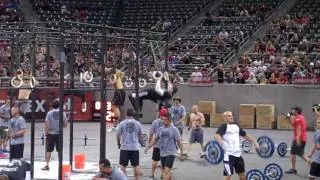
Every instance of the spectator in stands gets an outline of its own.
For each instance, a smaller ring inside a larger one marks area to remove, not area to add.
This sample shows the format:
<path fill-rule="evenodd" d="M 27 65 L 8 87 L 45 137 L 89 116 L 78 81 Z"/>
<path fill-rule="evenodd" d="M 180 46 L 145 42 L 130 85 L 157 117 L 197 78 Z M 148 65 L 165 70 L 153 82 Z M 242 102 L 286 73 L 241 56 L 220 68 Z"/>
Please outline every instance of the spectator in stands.
<path fill-rule="evenodd" d="M 252 73 L 250 73 L 250 75 L 248 79 L 246 80 L 246 84 L 257 84 L 257 80 L 254 74 Z"/>
<path fill-rule="evenodd" d="M 219 64 L 218 70 L 217 73 L 218 79 L 218 83 L 224 83 L 224 72 L 225 74 L 223 64 Z"/>
<path fill-rule="evenodd" d="M 193 81 L 201 81 L 202 79 L 202 73 L 201 73 L 199 68 L 197 67 L 195 67 L 193 72 L 191 73 L 191 77 Z"/>

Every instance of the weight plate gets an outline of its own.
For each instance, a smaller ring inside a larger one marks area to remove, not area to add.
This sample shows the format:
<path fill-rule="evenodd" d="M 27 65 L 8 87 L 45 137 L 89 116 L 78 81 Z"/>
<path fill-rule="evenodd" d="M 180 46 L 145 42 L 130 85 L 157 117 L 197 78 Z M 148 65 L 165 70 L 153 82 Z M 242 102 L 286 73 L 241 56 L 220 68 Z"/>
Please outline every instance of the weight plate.
<path fill-rule="evenodd" d="M 146 147 L 148 143 L 148 135 L 144 133 L 143 135 L 142 133 L 142 139 L 141 143 L 140 143 L 142 147 Z"/>
<path fill-rule="evenodd" d="M 224 154 L 223 150 L 219 143 L 215 141 L 212 140 L 207 143 L 204 149 L 205 149 L 205 158 L 208 163 L 213 164 L 213 165 L 218 164 L 223 160 Z"/>
<path fill-rule="evenodd" d="M 264 180 L 264 175 L 260 170 L 256 169 L 252 169 L 248 171 L 246 175 L 246 180 Z"/>
<path fill-rule="evenodd" d="M 271 164 L 268 164 L 264 170 L 264 173 L 267 180 L 279 180 L 281 179 L 283 175 L 283 171 L 281 167 L 278 165 L 274 163 L 269 163 Z"/>
<path fill-rule="evenodd" d="M 245 153 L 249 153 L 251 151 L 252 147 L 252 143 L 250 141 L 246 140 L 245 139 L 242 143 L 242 149 Z"/>
<path fill-rule="evenodd" d="M 269 158 L 273 155 L 274 151 L 274 145 L 273 141 L 268 137 L 266 136 L 262 136 L 260 137 L 259 137 L 257 141 L 259 145 L 259 150 L 257 151 L 258 155 L 262 158 Z"/>
<path fill-rule="evenodd" d="M 287 144 L 283 142 L 279 144 L 277 148 L 277 153 L 278 151 L 279 156 L 284 157 L 287 153 Z"/>

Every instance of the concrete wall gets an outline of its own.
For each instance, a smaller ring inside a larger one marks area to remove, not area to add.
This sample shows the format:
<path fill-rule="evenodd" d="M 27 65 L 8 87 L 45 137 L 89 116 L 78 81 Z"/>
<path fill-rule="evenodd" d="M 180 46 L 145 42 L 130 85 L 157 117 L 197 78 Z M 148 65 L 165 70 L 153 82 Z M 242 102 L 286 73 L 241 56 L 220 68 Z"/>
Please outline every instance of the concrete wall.
<path fill-rule="evenodd" d="M 304 116 L 305 115 L 308 122 L 308 128 L 310 129 L 314 128 L 315 119 L 315 115 L 312 111 L 312 105 L 315 104 L 320 103 L 320 89 L 314 88 L 287 86 L 259 85 L 244 85 L 216 84 L 211 87 L 191 87 L 185 84 L 177 86 L 179 89 L 178 94 L 183 100 L 183 105 L 189 110 L 193 104 L 197 104 L 198 101 L 205 100 L 205 101 L 212 100 L 216 101 L 217 108 L 217 112 L 221 113 L 227 110 L 231 110 L 234 114 L 234 118 L 238 119 L 239 115 L 239 104 L 275 104 L 275 113 L 276 117 L 281 114 L 290 112 L 290 107 L 294 106 L 298 106 L 302 107 Z M 155 116 L 154 110 L 155 104 L 145 100 L 144 104 L 143 111 L 144 116 L 140 121 L 144 123 L 151 123 Z M 113 93 L 111 90 L 107 92 L 109 98 L 111 98 Z M 127 98 L 125 107 L 131 107 L 131 106 Z M 131 92 L 128 90 L 127 94 Z"/>

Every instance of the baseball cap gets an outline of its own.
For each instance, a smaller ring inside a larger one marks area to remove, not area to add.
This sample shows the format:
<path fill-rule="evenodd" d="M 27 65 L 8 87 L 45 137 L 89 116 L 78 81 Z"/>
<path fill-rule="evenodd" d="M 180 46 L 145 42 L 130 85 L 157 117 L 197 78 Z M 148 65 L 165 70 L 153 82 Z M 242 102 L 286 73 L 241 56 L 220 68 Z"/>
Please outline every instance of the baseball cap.
<path fill-rule="evenodd" d="M 170 119 L 170 114 L 167 108 L 162 108 L 159 112 L 159 116 L 162 117 L 168 117 L 166 118 Z"/>

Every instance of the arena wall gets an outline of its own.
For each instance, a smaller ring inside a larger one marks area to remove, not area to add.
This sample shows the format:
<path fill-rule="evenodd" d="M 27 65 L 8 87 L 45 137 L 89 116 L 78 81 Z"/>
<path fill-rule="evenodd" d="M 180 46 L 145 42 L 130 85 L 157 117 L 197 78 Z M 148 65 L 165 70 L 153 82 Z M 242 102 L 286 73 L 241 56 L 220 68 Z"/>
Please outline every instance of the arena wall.
<path fill-rule="evenodd" d="M 182 97 L 184 106 L 189 110 L 191 106 L 198 103 L 198 101 L 207 101 L 211 100 L 216 101 L 217 108 L 217 112 L 221 113 L 227 110 L 231 110 L 234 114 L 236 120 L 239 116 L 239 104 L 275 104 L 275 118 L 279 115 L 290 112 L 290 107 L 295 106 L 299 106 L 303 108 L 303 113 L 306 117 L 309 129 L 314 129 L 315 123 L 315 115 L 312 111 L 312 105 L 315 104 L 320 103 L 319 90 L 318 88 L 285 86 L 263 85 L 244 85 L 216 84 L 211 87 L 191 87 L 187 84 L 179 85 L 178 96 Z M 143 113 L 144 115 L 141 121 L 144 123 L 151 123 L 155 119 L 154 110 L 155 104 L 147 101 L 144 102 Z M 131 107 L 129 101 L 127 100 L 126 106 Z M 112 93 L 108 91 L 108 97 L 112 97 Z"/>

